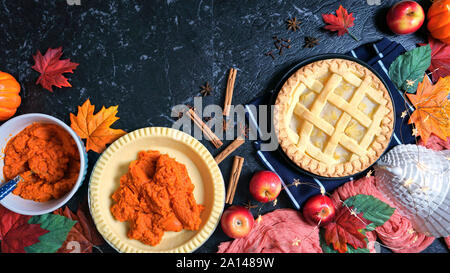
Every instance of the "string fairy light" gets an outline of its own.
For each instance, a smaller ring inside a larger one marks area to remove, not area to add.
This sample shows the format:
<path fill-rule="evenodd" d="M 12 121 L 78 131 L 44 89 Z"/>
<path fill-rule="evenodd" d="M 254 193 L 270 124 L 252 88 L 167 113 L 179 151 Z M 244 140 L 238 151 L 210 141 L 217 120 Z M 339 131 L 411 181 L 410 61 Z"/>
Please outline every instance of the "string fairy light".
<path fill-rule="evenodd" d="M 303 238 L 299 239 L 296 237 L 293 242 L 293 246 L 300 246 L 303 241 L 307 239 L 311 239 L 311 235 L 320 227 L 321 219 L 320 219 L 318 223 L 314 227 L 312 231 L 310 231 L 308 235 Z M 367 225 L 367 223 L 365 220 L 358 216 L 357 212 L 353 209 L 348 206 L 342 199 L 338 197 L 338 201 L 342 206 L 343 207 L 349 210 L 350 214 L 354 217 L 355 217 L 364 224 Z M 413 245 L 418 238 L 417 234 L 416 234 L 411 244 L 407 246 L 401 247 L 395 247 L 386 245 L 377 241 L 373 241 L 375 248 L 375 244 L 388 248 L 392 250 L 398 251 L 402 250 L 407 249 L 409 248 L 412 243 Z M 322 189 L 316 185 L 316 184 L 308 182 L 302 182 L 297 179 L 294 179 L 292 183 L 288 185 L 287 186 L 287 187 L 295 185 L 296 186 L 301 185 L 305 185 L 318 189 Z M 415 233 L 416 231 L 412 228 L 408 229 L 412 231 L 411 235 Z M 325 195 L 331 197 L 330 193 L 326 192 Z M 411 178 L 411 182 L 414 183 L 412 180 Z"/>

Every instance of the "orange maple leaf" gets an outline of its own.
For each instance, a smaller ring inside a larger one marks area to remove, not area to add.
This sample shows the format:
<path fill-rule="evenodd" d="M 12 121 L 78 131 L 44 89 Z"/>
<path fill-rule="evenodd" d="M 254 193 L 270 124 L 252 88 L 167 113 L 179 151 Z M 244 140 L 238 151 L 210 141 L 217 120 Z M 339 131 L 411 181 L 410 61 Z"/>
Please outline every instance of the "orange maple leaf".
<path fill-rule="evenodd" d="M 406 94 L 408 98 L 412 103 L 416 109 L 412 114 L 409 120 L 409 124 L 414 123 L 418 133 L 426 144 L 428 139 L 432 133 L 445 141 L 450 135 L 450 103 L 448 99 L 448 96 L 450 92 L 450 76 L 439 79 L 435 85 L 432 84 L 428 77 L 424 77 L 423 81 L 419 83 L 416 94 Z"/>
<path fill-rule="evenodd" d="M 103 107 L 98 113 L 94 115 L 95 106 L 91 104 L 89 98 L 83 105 L 78 107 L 78 112 L 77 116 L 70 113 L 71 127 L 82 139 L 86 139 L 86 151 L 92 150 L 98 153 L 103 152 L 107 145 L 127 133 L 125 131 L 118 129 L 111 129 L 110 126 L 120 118 L 116 116 L 118 106 L 112 106 L 108 108 Z"/>

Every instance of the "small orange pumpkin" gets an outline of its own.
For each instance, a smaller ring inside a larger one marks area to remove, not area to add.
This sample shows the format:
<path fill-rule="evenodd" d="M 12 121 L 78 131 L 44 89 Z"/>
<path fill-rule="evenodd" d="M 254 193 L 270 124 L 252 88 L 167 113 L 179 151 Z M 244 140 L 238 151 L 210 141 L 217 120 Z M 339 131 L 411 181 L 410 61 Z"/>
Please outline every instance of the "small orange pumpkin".
<path fill-rule="evenodd" d="M 21 98 L 19 95 L 20 89 L 20 85 L 14 77 L 7 73 L 0 71 L 0 121 L 6 120 L 10 118 L 15 114 L 17 109 L 21 103 Z"/>
<path fill-rule="evenodd" d="M 446 44 L 450 44 L 450 0 L 436 0 L 431 6 L 428 11 L 427 16 L 428 22 L 427 27 L 433 37 L 440 40 Z"/>

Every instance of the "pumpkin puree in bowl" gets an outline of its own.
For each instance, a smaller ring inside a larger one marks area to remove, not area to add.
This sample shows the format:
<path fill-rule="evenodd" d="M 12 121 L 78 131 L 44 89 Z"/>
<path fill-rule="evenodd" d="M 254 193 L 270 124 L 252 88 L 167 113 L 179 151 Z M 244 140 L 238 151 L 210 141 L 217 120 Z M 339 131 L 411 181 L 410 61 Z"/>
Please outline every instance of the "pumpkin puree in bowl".
<path fill-rule="evenodd" d="M 121 177 L 119 188 L 113 193 L 112 198 L 116 203 L 112 205 L 111 212 L 118 221 L 129 221 L 129 229 L 127 234 L 129 238 L 138 240 L 147 245 L 155 246 L 161 241 L 165 231 L 198 230 L 201 223 L 200 215 L 205 206 L 197 204 L 193 194 L 194 187 L 189 176 L 185 165 L 178 162 L 174 159 L 165 154 L 161 154 L 157 151 L 140 151 L 138 155 L 138 159 L 130 163 L 128 172 Z"/>
<path fill-rule="evenodd" d="M 55 124 L 39 123 L 34 123 L 9 140 L 5 148 L 5 152 L 3 172 L 5 179 L 10 180 L 19 175 L 24 179 L 18 183 L 13 193 L 25 199 L 29 199 L 39 202 L 44 202 L 61 197 L 71 190 L 77 181 L 80 168 L 80 160 L 79 155 L 75 141 L 69 133 L 59 126 Z"/>

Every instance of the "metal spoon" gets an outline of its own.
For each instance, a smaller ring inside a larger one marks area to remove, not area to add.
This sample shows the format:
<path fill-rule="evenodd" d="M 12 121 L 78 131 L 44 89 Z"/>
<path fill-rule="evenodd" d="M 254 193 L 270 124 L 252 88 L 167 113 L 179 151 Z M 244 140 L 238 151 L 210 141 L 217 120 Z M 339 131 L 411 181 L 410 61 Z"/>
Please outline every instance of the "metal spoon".
<path fill-rule="evenodd" d="M 16 177 L 9 181 L 0 185 L 0 201 L 15 189 L 17 185 L 17 183 L 24 180 L 20 175 L 16 176 Z"/>

